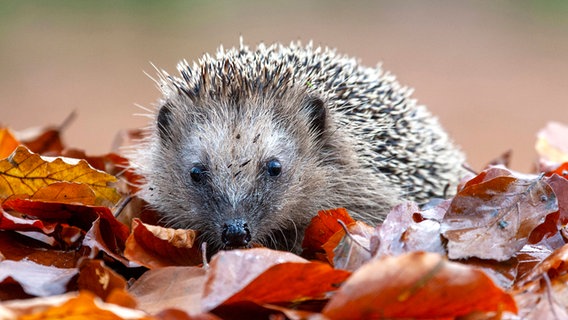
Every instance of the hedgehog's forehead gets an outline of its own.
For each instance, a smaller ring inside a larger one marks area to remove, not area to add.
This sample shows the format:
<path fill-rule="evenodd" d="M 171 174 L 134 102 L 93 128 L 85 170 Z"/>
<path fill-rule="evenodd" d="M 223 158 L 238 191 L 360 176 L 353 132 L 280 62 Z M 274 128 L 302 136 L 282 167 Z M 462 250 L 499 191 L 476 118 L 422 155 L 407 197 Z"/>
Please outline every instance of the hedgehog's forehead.
<path fill-rule="evenodd" d="M 209 110 L 210 112 L 199 119 L 193 126 L 188 141 L 189 148 L 193 150 L 194 157 L 193 162 L 205 162 L 211 165 L 226 166 L 239 165 L 247 161 L 256 162 L 262 162 L 272 158 L 279 158 L 290 152 L 289 132 L 276 120 L 277 116 L 266 110 L 233 110 L 229 108 L 223 108 L 216 110 Z"/>

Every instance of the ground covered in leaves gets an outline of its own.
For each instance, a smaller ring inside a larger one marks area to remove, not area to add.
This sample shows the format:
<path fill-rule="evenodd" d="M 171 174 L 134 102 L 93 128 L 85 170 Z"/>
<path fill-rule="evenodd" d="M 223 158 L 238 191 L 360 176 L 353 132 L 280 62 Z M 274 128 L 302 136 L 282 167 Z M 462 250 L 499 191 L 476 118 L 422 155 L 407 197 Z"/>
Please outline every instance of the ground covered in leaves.
<path fill-rule="evenodd" d="M 65 148 L 56 129 L 48 128 L 23 136 L 4 128 L 0 132 L 0 319 L 265 319 L 357 319 L 380 318 L 473 319 L 568 319 L 568 234 L 568 128 L 552 122 L 538 134 L 537 149 L 540 159 L 532 174 L 523 174 L 507 169 L 507 155 L 499 158 L 481 172 L 464 179 L 455 197 L 447 200 L 438 199 L 421 206 L 408 202 L 393 208 L 382 225 L 370 226 L 352 219 L 344 209 L 336 208 L 316 213 L 305 235 L 302 256 L 262 248 L 222 251 L 207 262 L 196 240 L 196 231 L 171 229 L 156 225 L 155 213 L 144 209 L 143 203 L 133 195 L 140 178 L 128 170 L 128 160 L 118 155 L 88 156 L 82 151 Z"/>

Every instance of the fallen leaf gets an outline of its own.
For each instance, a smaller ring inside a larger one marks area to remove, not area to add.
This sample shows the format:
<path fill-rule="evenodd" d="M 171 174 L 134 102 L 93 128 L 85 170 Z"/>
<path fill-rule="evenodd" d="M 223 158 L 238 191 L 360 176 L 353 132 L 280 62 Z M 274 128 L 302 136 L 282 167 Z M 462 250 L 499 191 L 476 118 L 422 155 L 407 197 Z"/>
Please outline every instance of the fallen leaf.
<path fill-rule="evenodd" d="M 45 128 L 39 135 L 29 140 L 23 140 L 22 143 L 31 151 L 38 154 L 44 154 L 57 155 L 61 154 L 62 150 L 64 149 L 60 134 L 60 131 L 56 128 Z"/>
<path fill-rule="evenodd" d="M 17 319 L 22 320 L 46 320 L 50 319 L 71 320 L 87 320 L 94 319 L 109 320 L 138 319 L 142 320 L 144 319 L 151 320 L 144 313 L 136 310 L 125 308 L 115 305 L 102 303 L 91 293 L 87 291 L 81 291 L 78 296 L 69 299 L 62 304 L 50 306 L 41 311 L 30 314 L 22 315 Z"/>
<path fill-rule="evenodd" d="M 355 221 L 354 219 L 350 217 L 346 209 L 342 208 L 319 211 L 317 216 L 314 217 L 306 229 L 302 245 L 303 251 L 302 256 L 309 258 L 312 258 L 319 252 L 323 253 L 322 245 L 328 241 L 331 236 L 341 229 L 341 225 L 337 221 L 341 220 L 345 225 L 349 225 Z"/>
<path fill-rule="evenodd" d="M 150 314 L 155 314 L 165 309 L 174 308 L 182 310 L 190 315 L 196 315 L 202 313 L 201 306 L 201 300 L 205 283 L 205 270 L 197 267 L 165 267 L 151 270 L 150 270 L 137 279 L 128 290 L 130 294 L 136 298 L 139 308 Z"/>
<path fill-rule="evenodd" d="M 196 232 L 192 230 L 164 228 L 164 227 L 148 225 L 143 223 L 137 219 L 133 219 L 132 232 L 126 242 L 125 257 L 151 269 L 169 266 L 193 266 L 201 264 L 203 260 L 201 252 L 196 242 Z"/>
<path fill-rule="evenodd" d="M 357 221 L 347 226 L 348 235 L 343 228 L 337 232 L 322 246 L 326 253 L 328 258 L 336 269 L 341 269 L 350 271 L 354 271 L 372 258 L 371 245 L 371 239 L 375 234 L 375 228 L 359 221 Z"/>
<path fill-rule="evenodd" d="M 517 302 L 521 310 L 520 315 L 523 319 L 562 319 L 566 318 L 568 307 L 568 288 L 566 284 L 568 281 L 568 244 L 556 250 L 549 256 L 541 262 L 536 265 L 531 271 L 527 273 L 516 283 L 513 291 Z"/>
<path fill-rule="evenodd" d="M 100 206 L 91 206 L 32 200 L 22 199 L 8 199 L 1 205 L 5 208 L 19 213 L 45 221 L 51 221 L 64 222 L 82 229 L 86 231 L 90 230 L 94 221 L 100 218 L 104 227 L 111 229 L 108 235 L 104 235 L 107 239 L 114 238 L 118 239 L 117 245 L 122 249 L 126 240 L 130 233 L 129 228 L 125 225 L 119 222 L 108 207 Z"/>
<path fill-rule="evenodd" d="M 456 259 L 474 257 L 503 261 L 509 259 L 527 243 L 531 231 L 544 221 L 546 216 L 558 209 L 557 199 L 552 189 L 542 178 L 530 179 L 521 179 L 510 176 L 499 176 L 477 184 L 468 184 L 455 196 L 445 217 L 442 226 L 442 234 L 448 241 L 447 247 L 449 259 Z"/>
<path fill-rule="evenodd" d="M 92 189 L 96 196 L 96 203 L 100 205 L 113 205 L 117 203 L 120 198 L 120 196 L 115 189 L 109 186 L 109 184 L 116 181 L 116 178 L 106 173 L 91 168 L 86 161 L 80 160 L 73 164 L 66 163 L 62 158 L 58 158 L 46 160 L 37 154 L 32 153 L 24 147 L 20 146 L 6 159 L 0 161 L 0 199 L 5 199 L 11 196 L 18 195 L 25 195 L 32 196 L 40 189 L 54 183 L 63 182 L 70 182 L 79 183 L 87 185 Z"/>
<path fill-rule="evenodd" d="M 546 127 L 540 130 L 537 135 L 537 142 L 535 147 L 541 158 L 545 158 L 546 160 L 558 163 L 568 162 L 568 127 L 558 122 L 549 122 Z"/>
<path fill-rule="evenodd" d="M 52 266 L 63 269 L 68 268 L 72 268 L 76 266 L 78 259 L 82 257 L 81 253 L 74 250 L 69 251 L 52 249 L 53 250 L 48 250 L 44 244 L 39 242 L 20 233 L 8 231 L 0 231 L 0 253 L 5 259 L 14 261 L 25 260 L 47 266 Z"/>
<path fill-rule="evenodd" d="M 568 224 L 568 179 L 562 176 L 554 174 L 545 180 L 553 190 L 558 200 L 559 215 L 559 219 L 558 223 L 562 226 Z"/>
<path fill-rule="evenodd" d="M 328 292 L 336 290 L 338 285 L 351 274 L 343 270 L 334 270 L 328 264 L 317 262 L 309 262 L 291 253 L 276 251 L 264 248 L 223 251 L 216 254 L 211 261 L 207 276 L 202 302 L 202 310 L 209 311 L 221 305 L 244 302 L 251 302 L 261 305 L 266 303 L 289 302 L 324 298 Z"/>
<path fill-rule="evenodd" d="M 79 275 L 77 281 L 77 286 L 79 290 L 87 290 L 93 293 L 103 300 L 103 301 L 110 302 L 112 297 L 117 297 L 117 291 L 122 291 L 126 293 L 127 284 L 126 280 L 114 271 L 106 266 L 103 261 L 99 260 L 83 259 L 79 267 Z M 132 297 L 130 297 L 126 294 L 121 297 L 120 301 L 120 305 L 133 308 L 136 304 Z"/>
<path fill-rule="evenodd" d="M 23 260 L 17 261 L 5 260 L 0 262 L 0 281 L 3 281 L 9 277 L 20 284 L 25 292 L 31 295 L 38 296 L 48 296 L 61 294 L 67 292 L 67 287 L 72 278 L 79 272 L 74 268 L 57 268 L 57 267 L 41 265 L 31 261 Z"/>
<path fill-rule="evenodd" d="M 379 244 L 378 249 L 375 255 L 379 257 L 386 255 L 397 255 L 404 252 L 404 245 L 402 241 L 402 235 L 413 222 L 413 215 L 415 212 L 419 212 L 419 207 L 413 202 L 404 202 L 394 207 L 388 214 L 382 224 L 378 226 L 378 234 Z"/>
<path fill-rule="evenodd" d="M 54 241 L 50 241 L 50 245 L 56 248 L 64 249 L 77 247 L 77 243 L 81 241 L 83 236 L 83 233 L 81 229 L 76 227 L 61 223 L 46 221 L 45 222 L 37 219 L 23 218 L 15 216 L 6 212 L 0 207 L 0 230 L 12 230 L 20 232 L 21 234 L 29 236 L 37 239 L 26 231 L 40 232 L 47 236 L 51 237 Z"/>
<path fill-rule="evenodd" d="M 386 257 L 374 260 L 363 266 L 352 275 L 333 296 L 323 310 L 323 315 L 332 319 L 407 318 L 453 318 L 480 311 L 497 314 L 503 311 L 517 312 L 517 308 L 512 297 L 496 286 L 482 271 L 456 263 L 447 261 L 444 257 L 433 253 L 415 252 L 394 257 Z"/>
<path fill-rule="evenodd" d="M 11 131 L 7 128 L 1 128 L 0 131 L 0 159 L 2 159 L 8 157 L 20 144 L 20 142 L 16 139 Z"/>

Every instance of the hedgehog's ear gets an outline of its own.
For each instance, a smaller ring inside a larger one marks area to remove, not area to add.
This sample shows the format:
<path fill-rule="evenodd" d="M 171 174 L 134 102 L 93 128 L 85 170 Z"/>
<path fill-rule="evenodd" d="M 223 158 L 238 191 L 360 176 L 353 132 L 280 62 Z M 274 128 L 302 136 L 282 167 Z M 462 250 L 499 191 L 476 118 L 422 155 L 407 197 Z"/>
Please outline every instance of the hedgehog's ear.
<path fill-rule="evenodd" d="M 170 128 L 173 115 L 172 114 L 172 106 L 169 102 L 165 102 L 160 108 L 158 112 L 157 121 L 157 127 L 160 138 L 162 142 L 170 141 L 172 140 L 171 136 L 171 132 Z"/>
<path fill-rule="evenodd" d="M 307 111 L 309 116 L 311 129 L 316 133 L 318 138 L 322 136 L 326 127 L 327 121 L 327 110 L 325 104 L 322 99 L 318 97 L 310 96 L 305 104 L 306 111 Z"/>

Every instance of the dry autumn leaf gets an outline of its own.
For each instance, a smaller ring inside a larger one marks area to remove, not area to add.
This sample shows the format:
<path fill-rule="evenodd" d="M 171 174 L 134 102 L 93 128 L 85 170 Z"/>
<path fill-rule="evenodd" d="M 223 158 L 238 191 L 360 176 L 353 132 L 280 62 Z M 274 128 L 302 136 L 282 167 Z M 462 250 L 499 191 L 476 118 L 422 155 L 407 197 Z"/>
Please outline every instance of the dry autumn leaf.
<path fill-rule="evenodd" d="M 83 160 L 75 161 L 71 164 L 66 162 L 61 158 L 50 159 L 46 160 L 37 154 L 34 154 L 24 147 L 20 146 L 7 158 L 0 161 L 0 199 L 5 199 L 14 196 L 23 195 L 32 196 L 42 188 L 55 183 L 66 182 L 81 183 L 89 186 L 96 195 L 96 204 L 103 205 L 113 205 L 117 203 L 120 198 L 120 196 L 115 189 L 109 186 L 109 184 L 116 181 L 116 178 L 104 172 L 96 170 L 91 167 Z"/>
<path fill-rule="evenodd" d="M 363 222 L 357 221 L 347 226 L 347 232 L 343 229 L 337 232 L 322 246 L 326 253 L 328 258 L 333 264 L 334 268 L 352 271 L 357 269 L 366 262 L 370 260 L 372 256 L 371 244 L 371 240 L 373 236 L 377 237 L 375 228 L 371 227 Z"/>
<path fill-rule="evenodd" d="M 176 308 L 182 310 L 190 315 L 196 315 L 201 313 L 201 300 L 205 283 L 205 276 L 206 272 L 203 268 L 193 267 L 164 267 L 148 271 L 132 284 L 132 286 L 128 289 L 129 293 L 135 297 L 139 304 L 139 308 L 151 314 L 155 314 L 167 308 Z"/>
<path fill-rule="evenodd" d="M 196 232 L 192 230 L 176 229 L 167 228 L 145 224 L 138 219 L 134 219 L 132 225 L 132 232 L 126 241 L 125 256 L 132 261 L 136 262 L 151 269 L 156 268 L 170 266 L 183 266 L 198 265 L 202 263 L 203 258 L 200 250 L 196 244 Z"/>
<path fill-rule="evenodd" d="M 88 320 L 92 319 L 109 320 L 120 320 L 129 319 L 133 320 L 137 319 L 141 320 L 146 319 L 151 320 L 143 312 L 97 301 L 97 298 L 91 293 L 87 291 L 81 291 L 77 297 L 71 298 L 60 305 L 54 305 L 38 312 L 20 316 L 18 320 L 47 320 L 51 319 L 66 320 Z"/>
<path fill-rule="evenodd" d="M 6 158 L 7 157 L 20 145 L 19 141 L 15 138 L 12 132 L 7 128 L 1 128 L 0 131 L 0 159 Z"/>
<path fill-rule="evenodd" d="M 352 275 L 333 296 L 323 310 L 323 315 L 331 319 L 413 318 L 431 319 L 446 318 L 450 319 L 480 311 L 498 313 L 505 311 L 516 312 L 517 308 L 512 297 L 496 286 L 482 271 L 456 263 L 447 261 L 443 256 L 432 253 L 415 252 L 395 257 L 388 257 L 374 260 L 363 266 Z"/>
<path fill-rule="evenodd" d="M 541 157 L 551 162 L 558 163 L 568 162 L 568 128 L 567 126 L 557 122 L 549 122 L 547 126 L 539 131 L 537 135 L 538 139 L 535 148 Z"/>
<path fill-rule="evenodd" d="M 523 319 L 566 319 L 568 315 L 568 288 L 566 284 L 568 281 L 568 244 L 556 250 L 549 256 L 539 263 L 529 272 L 524 275 L 516 284 L 513 292 L 515 292 L 515 298 L 521 310 L 520 315 Z"/>
<path fill-rule="evenodd" d="M 455 196 L 445 217 L 442 225 L 443 235 L 448 241 L 447 249 L 449 258 L 454 259 L 473 257 L 503 261 L 510 258 L 525 245 L 532 230 L 545 221 L 546 215 L 555 212 L 558 208 L 557 199 L 551 187 L 540 177 L 533 179 L 523 179 L 510 176 L 499 176 L 492 179 L 476 184 L 469 183 Z"/>
<path fill-rule="evenodd" d="M 261 305 L 267 303 L 291 303 L 305 300 L 325 298 L 328 292 L 334 291 L 351 273 L 345 271 L 332 269 L 329 265 L 318 262 L 309 262 L 291 253 L 276 251 L 264 248 L 242 250 L 222 251 L 213 257 L 208 272 L 202 302 L 203 310 L 210 311 L 221 305 L 229 305 L 233 303 L 250 302 Z"/>
<path fill-rule="evenodd" d="M 326 243 L 332 235 L 343 228 L 338 222 L 340 219 L 346 226 L 356 221 L 350 217 L 346 209 L 342 208 L 338 208 L 336 209 L 319 211 L 317 216 L 313 217 L 305 232 L 302 247 L 305 251 L 301 255 L 308 258 L 312 258 L 319 253 L 323 253 L 322 245 Z"/>
<path fill-rule="evenodd" d="M 59 268 L 52 266 L 41 265 L 31 261 L 23 260 L 17 261 L 5 260 L 0 262 L 0 281 L 4 281 L 9 277 L 21 285 L 25 292 L 34 296 L 48 296 L 61 294 L 67 292 L 67 285 L 78 272 L 75 268 Z"/>

